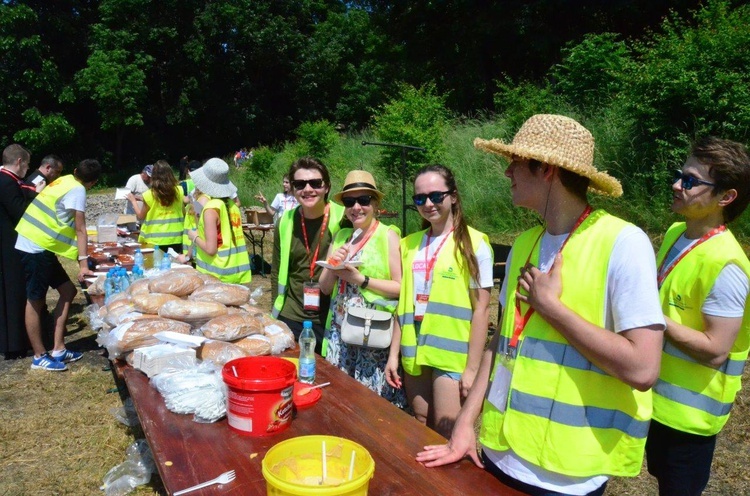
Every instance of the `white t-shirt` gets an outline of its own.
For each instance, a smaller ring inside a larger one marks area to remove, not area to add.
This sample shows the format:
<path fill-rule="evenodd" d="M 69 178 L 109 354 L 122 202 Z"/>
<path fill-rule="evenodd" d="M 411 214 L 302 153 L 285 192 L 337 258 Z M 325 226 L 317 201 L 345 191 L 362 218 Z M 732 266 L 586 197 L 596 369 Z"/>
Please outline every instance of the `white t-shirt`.
<path fill-rule="evenodd" d="M 140 173 L 130 177 L 127 182 L 125 188 L 131 191 L 135 195 L 141 195 L 149 189 L 149 187 L 143 180 Z M 135 214 L 135 210 L 134 210 L 130 201 L 127 201 L 124 213 L 127 214 Z M 143 207 L 143 201 L 137 201 L 140 209 L 144 208 Z"/>
<path fill-rule="evenodd" d="M 728 264 L 721 270 L 701 308 L 702 314 L 720 317 L 735 318 L 743 316 L 745 305 L 750 289 L 748 277 L 737 264 Z M 664 272 L 675 259 L 699 240 L 686 238 L 683 232 L 669 251 L 662 266 Z"/>
<path fill-rule="evenodd" d="M 55 206 L 57 217 L 61 222 L 75 228 L 75 217 L 76 211 L 85 212 L 86 200 L 86 188 L 82 185 L 77 185 L 59 199 L 58 199 Z M 19 234 L 16 243 L 15 248 L 26 253 L 40 253 L 45 251 L 44 249 L 27 238 Z"/>
<path fill-rule="evenodd" d="M 286 210 L 290 210 L 296 207 L 299 204 L 293 194 L 286 195 L 283 193 L 278 193 L 275 197 L 273 201 L 270 206 L 275 210 L 274 217 L 274 222 L 278 224 L 278 221 Z"/>
<path fill-rule="evenodd" d="M 656 265 L 652 246 L 646 234 L 636 226 L 628 225 L 619 234 L 613 247 L 607 272 L 605 307 L 605 328 L 618 333 L 630 329 L 655 325 L 666 327 L 660 303 L 656 281 Z M 597 489 L 609 479 L 606 475 L 590 477 L 573 477 L 548 471 L 517 456 L 513 451 L 494 451 L 485 447 L 484 451 L 489 459 L 505 473 L 516 479 L 541 488 L 573 495 L 584 495 Z M 559 249 L 569 234 L 551 235 L 545 232 L 541 240 L 539 269 L 545 272 L 549 270 Z M 505 277 L 499 298 L 502 305 L 505 300 L 509 278 Z M 508 256 L 506 267 L 511 267 L 512 249 Z M 516 282 L 514 278 L 511 289 L 515 290 Z"/>

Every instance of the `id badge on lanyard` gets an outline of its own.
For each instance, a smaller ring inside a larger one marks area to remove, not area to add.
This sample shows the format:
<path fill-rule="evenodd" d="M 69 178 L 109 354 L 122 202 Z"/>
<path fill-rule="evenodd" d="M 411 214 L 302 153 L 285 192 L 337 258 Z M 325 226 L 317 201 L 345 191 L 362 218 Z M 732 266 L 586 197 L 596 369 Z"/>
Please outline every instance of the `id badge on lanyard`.
<path fill-rule="evenodd" d="M 310 281 L 303 284 L 303 309 L 307 311 L 319 311 L 320 307 L 321 291 L 318 283 Z"/>
<path fill-rule="evenodd" d="M 415 298 L 414 321 L 422 321 L 426 313 L 432 281 L 432 273 L 439 254 L 444 244 L 452 234 L 453 230 L 452 227 L 440 243 L 432 257 L 429 257 L 429 249 L 432 230 L 428 232 L 425 244 L 424 278 L 415 278 Z"/>
<path fill-rule="evenodd" d="M 502 413 L 506 411 L 515 360 L 515 352 L 517 348 L 507 347 L 507 340 L 505 350 L 499 350 L 497 354 L 495 372 L 494 377 L 487 395 L 487 400 Z"/>

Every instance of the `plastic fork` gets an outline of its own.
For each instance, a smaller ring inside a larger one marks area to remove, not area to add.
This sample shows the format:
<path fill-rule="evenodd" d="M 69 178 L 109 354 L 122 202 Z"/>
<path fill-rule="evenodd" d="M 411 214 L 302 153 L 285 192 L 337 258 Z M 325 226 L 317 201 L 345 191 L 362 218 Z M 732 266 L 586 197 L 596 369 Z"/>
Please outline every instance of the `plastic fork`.
<path fill-rule="evenodd" d="M 236 476 L 235 470 L 230 470 L 222 474 L 214 479 L 196 485 L 173 493 L 173 496 L 178 496 L 199 489 L 215 484 L 226 484 L 234 480 Z"/>

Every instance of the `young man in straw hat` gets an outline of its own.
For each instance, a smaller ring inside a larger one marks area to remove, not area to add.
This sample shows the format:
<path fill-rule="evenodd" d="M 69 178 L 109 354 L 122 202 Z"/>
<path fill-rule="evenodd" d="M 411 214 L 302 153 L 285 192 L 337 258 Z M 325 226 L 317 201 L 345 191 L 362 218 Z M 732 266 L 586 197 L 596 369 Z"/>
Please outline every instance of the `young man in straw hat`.
<path fill-rule="evenodd" d="M 475 139 L 475 148 L 507 157 L 511 162 L 505 174 L 510 179 L 513 204 L 539 212 L 545 224 L 521 233 L 508 256 L 508 274 L 500 294 L 503 311 L 501 330 L 484 356 L 480 371 L 457 420 L 449 444 L 427 447 L 416 458 L 427 466 L 438 466 L 469 455 L 480 468 L 484 466 L 505 484 L 530 494 L 603 494 L 609 475 L 634 476 L 640 472 L 651 409 L 651 387 L 658 376 L 664 319 L 659 304 L 655 280 L 656 268 L 651 244 L 643 231 L 601 210 L 592 210 L 587 201 L 587 190 L 618 197 L 623 192 L 617 180 L 593 167 L 594 139 L 588 130 L 572 119 L 557 115 L 536 115 L 527 120 L 509 145 L 497 140 Z M 478 458 L 473 427 L 480 410 L 483 416 L 480 437 L 483 462 Z"/>
<path fill-rule="evenodd" d="M 693 145 L 690 155 L 681 169 L 677 170 L 672 188 L 673 197 L 672 210 L 686 219 L 671 226 L 657 255 L 660 297 L 667 324 L 660 376 L 654 388 L 654 410 L 646 447 L 649 473 L 658 478 L 660 495 L 700 495 L 708 482 L 717 434 L 725 424 L 736 395 L 741 387 L 741 378 L 750 345 L 750 308 L 747 304 L 750 269 L 750 261 L 726 225 L 742 213 L 750 201 L 750 158 L 744 144 L 716 138 L 704 138 Z"/>

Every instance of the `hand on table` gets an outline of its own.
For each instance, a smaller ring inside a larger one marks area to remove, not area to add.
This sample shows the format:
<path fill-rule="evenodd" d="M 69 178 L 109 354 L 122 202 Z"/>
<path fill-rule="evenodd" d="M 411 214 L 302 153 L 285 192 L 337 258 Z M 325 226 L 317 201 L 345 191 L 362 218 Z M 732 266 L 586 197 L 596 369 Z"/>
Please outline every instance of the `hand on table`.
<path fill-rule="evenodd" d="M 435 445 L 425 446 L 423 451 L 417 453 L 416 459 L 419 463 L 423 463 L 425 467 L 436 467 L 456 462 L 468 455 L 479 468 L 485 468 L 477 452 L 476 439 L 474 431 L 471 425 L 465 427 L 461 424 L 457 422 L 454 427 L 450 440 L 445 445 Z"/>

